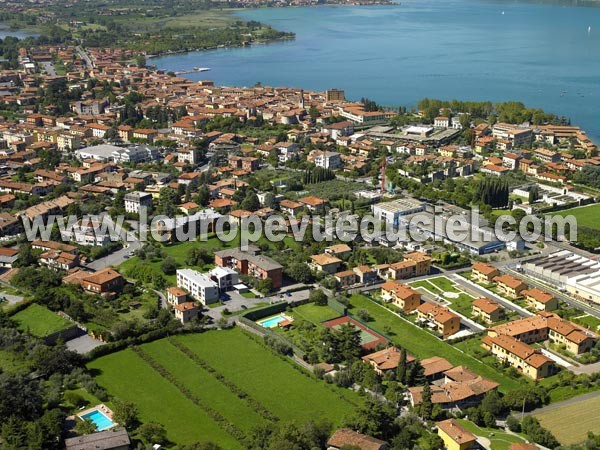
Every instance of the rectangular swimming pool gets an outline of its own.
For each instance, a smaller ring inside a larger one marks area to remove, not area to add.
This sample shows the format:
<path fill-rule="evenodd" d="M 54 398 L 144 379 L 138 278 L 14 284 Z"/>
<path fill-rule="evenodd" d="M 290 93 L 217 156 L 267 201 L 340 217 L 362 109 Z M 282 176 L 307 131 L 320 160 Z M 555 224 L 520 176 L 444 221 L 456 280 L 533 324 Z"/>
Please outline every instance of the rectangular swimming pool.
<path fill-rule="evenodd" d="M 100 411 L 96 409 L 80 416 L 83 420 L 88 419 L 92 421 L 96 425 L 97 431 L 102 431 L 110 428 L 116 424 L 110 419 L 110 418 Z"/>
<path fill-rule="evenodd" d="M 278 315 L 271 317 L 258 321 L 258 324 L 266 328 L 272 328 L 276 327 L 279 323 L 288 319 L 285 315 L 281 314 L 278 314 Z"/>

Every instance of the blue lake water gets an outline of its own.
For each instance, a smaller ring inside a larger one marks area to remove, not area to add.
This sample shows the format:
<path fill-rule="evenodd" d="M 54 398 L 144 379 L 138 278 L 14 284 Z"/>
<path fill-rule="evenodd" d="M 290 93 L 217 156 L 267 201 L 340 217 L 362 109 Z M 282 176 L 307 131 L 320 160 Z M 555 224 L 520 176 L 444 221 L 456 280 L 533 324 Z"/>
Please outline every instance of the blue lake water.
<path fill-rule="evenodd" d="M 329 6 L 290 8 L 267 8 L 241 11 L 240 17 L 270 24 L 278 29 L 296 32 L 296 40 L 242 48 L 224 49 L 167 56 L 152 60 L 158 67 L 170 70 L 189 70 L 196 66 L 211 67 L 211 72 L 187 74 L 190 79 L 211 79 L 222 85 L 250 86 L 258 82 L 273 86 L 291 86 L 322 90 L 334 87 L 345 89 L 347 98 L 358 99 L 367 97 L 385 105 L 412 105 L 423 97 L 468 100 L 519 100 L 528 105 L 571 118 L 573 123 L 582 126 L 596 142 L 600 142 L 600 8 L 494 0 L 408 0 L 397 6 Z"/>

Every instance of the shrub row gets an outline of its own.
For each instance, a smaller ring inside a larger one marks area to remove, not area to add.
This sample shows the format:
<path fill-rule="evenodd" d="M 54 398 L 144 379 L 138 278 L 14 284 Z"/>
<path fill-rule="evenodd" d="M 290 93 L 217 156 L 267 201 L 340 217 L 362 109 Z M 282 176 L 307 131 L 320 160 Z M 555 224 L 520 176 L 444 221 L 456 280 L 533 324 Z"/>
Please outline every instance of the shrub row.
<path fill-rule="evenodd" d="M 239 398 L 247 402 L 249 406 L 264 418 L 272 422 L 277 422 L 279 418 L 266 409 L 261 403 L 228 379 L 195 353 L 188 347 L 180 341 L 170 338 L 168 342 L 182 352 L 191 360 L 214 377 L 225 386 L 234 394 Z"/>
<path fill-rule="evenodd" d="M 156 361 L 147 353 L 138 346 L 133 346 L 132 350 L 145 361 L 148 365 L 179 390 L 184 396 L 201 409 L 218 424 L 219 427 L 229 434 L 243 445 L 246 446 L 247 440 L 245 433 L 236 426 L 228 421 L 223 415 L 201 400 L 171 373 L 163 366 Z"/>

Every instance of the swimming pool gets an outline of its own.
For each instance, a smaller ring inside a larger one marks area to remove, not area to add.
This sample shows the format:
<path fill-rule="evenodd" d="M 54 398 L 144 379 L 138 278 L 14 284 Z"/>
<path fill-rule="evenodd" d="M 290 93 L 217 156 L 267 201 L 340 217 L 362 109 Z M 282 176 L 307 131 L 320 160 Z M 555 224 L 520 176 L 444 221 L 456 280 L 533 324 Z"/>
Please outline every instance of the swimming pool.
<path fill-rule="evenodd" d="M 116 424 L 107 416 L 99 410 L 97 409 L 79 416 L 80 418 L 84 419 L 88 419 L 92 421 L 96 425 L 97 431 L 102 431 L 112 427 Z"/>
<path fill-rule="evenodd" d="M 257 323 L 262 326 L 266 328 L 272 328 L 277 327 L 279 323 L 284 321 L 286 320 L 290 320 L 286 315 L 282 314 L 277 314 L 279 315 L 274 316 L 258 321 Z"/>

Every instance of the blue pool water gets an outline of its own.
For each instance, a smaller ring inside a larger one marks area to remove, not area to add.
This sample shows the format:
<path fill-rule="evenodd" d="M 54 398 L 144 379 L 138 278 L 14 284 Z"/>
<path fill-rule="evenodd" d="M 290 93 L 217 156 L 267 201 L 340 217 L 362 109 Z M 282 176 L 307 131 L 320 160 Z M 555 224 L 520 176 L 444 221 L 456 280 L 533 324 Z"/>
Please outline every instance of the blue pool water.
<path fill-rule="evenodd" d="M 97 431 L 101 431 L 110 428 L 115 424 L 104 414 L 100 410 L 95 410 L 80 416 L 83 419 L 89 419 L 96 425 Z"/>
<path fill-rule="evenodd" d="M 277 326 L 278 324 L 286 319 L 287 318 L 282 315 L 279 315 L 272 317 L 259 322 L 257 323 L 262 326 L 266 328 L 273 328 Z"/>

